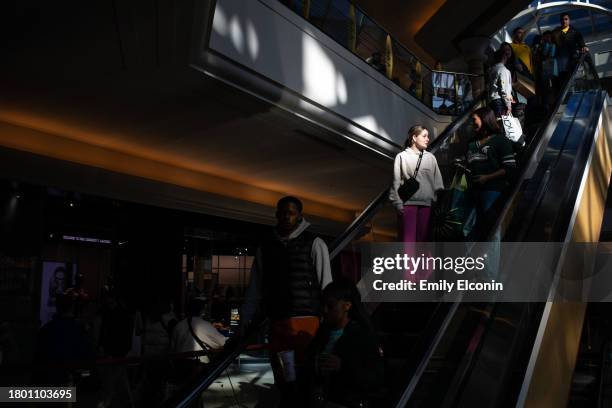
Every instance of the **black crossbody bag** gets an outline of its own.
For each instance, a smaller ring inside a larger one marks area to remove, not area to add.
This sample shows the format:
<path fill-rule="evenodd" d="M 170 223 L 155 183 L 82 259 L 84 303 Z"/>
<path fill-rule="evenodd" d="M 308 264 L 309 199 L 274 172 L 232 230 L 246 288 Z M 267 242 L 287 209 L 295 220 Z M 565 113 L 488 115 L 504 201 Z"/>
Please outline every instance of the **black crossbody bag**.
<path fill-rule="evenodd" d="M 403 184 L 399 187 L 397 191 L 400 198 L 403 202 L 408 201 L 418 190 L 420 186 L 419 182 L 416 179 L 423 155 L 423 152 L 421 151 L 414 174 L 412 177 L 405 179 Z M 402 178 L 403 176 L 403 170 L 402 173 Z M 400 164 L 401 167 L 401 161 Z"/>

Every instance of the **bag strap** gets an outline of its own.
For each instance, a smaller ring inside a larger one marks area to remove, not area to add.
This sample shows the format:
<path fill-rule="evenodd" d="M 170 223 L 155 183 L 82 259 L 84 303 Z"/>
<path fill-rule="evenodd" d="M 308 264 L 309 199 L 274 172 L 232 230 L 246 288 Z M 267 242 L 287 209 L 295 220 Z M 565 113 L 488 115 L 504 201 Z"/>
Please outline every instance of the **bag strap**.
<path fill-rule="evenodd" d="M 187 318 L 188 327 L 192 336 L 203 350 L 208 352 L 210 349 L 196 334 L 193 328 L 192 323 L 192 317 L 191 316 Z"/>
<path fill-rule="evenodd" d="M 417 178 L 416 177 L 418 173 L 418 169 L 419 170 L 423 155 L 423 151 L 421 151 L 419 157 L 416 168 L 414 173 L 413 178 Z"/>
<path fill-rule="evenodd" d="M 414 174 L 412 177 L 412 178 L 416 178 L 416 177 L 418 173 L 423 155 L 423 151 L 420 152 L 419 158 L 417 162 L 417 166 L 416 166 Z M 404 175 L 402 163 L 402 161 L 400 158 L 400 175 L 402 180 L 404 179 Z"/>

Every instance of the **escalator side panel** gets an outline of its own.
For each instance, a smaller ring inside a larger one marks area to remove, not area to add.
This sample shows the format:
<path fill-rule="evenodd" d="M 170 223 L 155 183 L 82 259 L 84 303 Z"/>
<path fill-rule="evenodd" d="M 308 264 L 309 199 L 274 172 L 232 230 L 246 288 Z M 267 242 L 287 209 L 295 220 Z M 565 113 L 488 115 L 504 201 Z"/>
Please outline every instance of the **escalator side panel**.
<path fill-rule="evenodd" d="M 540 349 L 546 351 L 538 354 L 533 370 L 533 375 L 525 398 L 520 397 L 516 407 L 562 407 L 567 405 L 571 383 L 572 375 L 575 364 L 581 336 L 583 321 L 586 309 L 586 303 L 556 303 L 548 302 L 544 314 L 547 318 L 544 332 L 541 337 L 539 332 L 535 342 L 539 341 Z"/>
<path fill-rule="evenodd" d="M 597 242 L 601 231 L 601 222 L 588 215 L 590 214 L 598 214 L 604 211 L 609 182 L 612 169 L 612 118 L 609 110 L 604 107 L 599 121 L 594 151 L 591 157 L 591 164 L 586 184 L 581 199 L 585 204 L 581 203 L 580 211 L 576 214 L 577 218 L 573 233 L 573 240 L 577 242 Z"/>
<path fill-rule="evenodd" d="M 549 302 L 543 316 L 517 406 L 566 406 L 582 330 L 586 303 L 553 303 Z M 571 242 L 597 242 L 599 238 L 612 166 L 612 122 L 605 102 L 595 132 L 595 139 L 574 212 Z"/>

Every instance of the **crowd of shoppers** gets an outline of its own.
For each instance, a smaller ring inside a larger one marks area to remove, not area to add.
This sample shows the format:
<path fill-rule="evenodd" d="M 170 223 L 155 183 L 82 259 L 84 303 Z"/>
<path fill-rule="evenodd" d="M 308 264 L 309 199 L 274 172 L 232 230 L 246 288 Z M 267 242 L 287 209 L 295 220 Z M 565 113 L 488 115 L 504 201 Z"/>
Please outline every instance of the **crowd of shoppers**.
<path fill-rule="evenodd" d="M 465 204 L 468 208 L 462 221 L 468 226 L 462 230 L 466 236 L 475 224 L 491 207 L 504 189 L 524 146 L 530 124 L 526 124 L 526 112 L 549 112 L 581 54 L 588 51 L 581 33 L 570 24 L 570 15 L 564 12 L 560 17 L 560 26 L 553 31 L 546 31 L 530 46 L 525 43 L 526 32 L 523 27 L 517 27 L 512 31 L 512 43 L 503 42 L 493 54 L 486 75 L 488 107 L 479 109 L 472 114 L 472 137 L 455 162 L 461 175 L 454 180 L 465 180 L 462 192 L 468 197 Z M 435 200 L 438 191 L 443 189 L 442 180 L 435 157 L 426 151 L 429 140 L 427 130 L 420 126 L 415 126 L 409 130 L 404 150 L 397 155 L 394 162 L 393 183 L 389 196 L 398 213 L 398 240 L 405 242 L 419 242 L 428 240 L 431 220 L 431 205 Z M 398 192 L 405 183 L 411 183 L 410 177 L 418 181 L 418 190 L 402 201 Z M 510 135 L 514 127 L 525 133 L 517 138 Z"/>

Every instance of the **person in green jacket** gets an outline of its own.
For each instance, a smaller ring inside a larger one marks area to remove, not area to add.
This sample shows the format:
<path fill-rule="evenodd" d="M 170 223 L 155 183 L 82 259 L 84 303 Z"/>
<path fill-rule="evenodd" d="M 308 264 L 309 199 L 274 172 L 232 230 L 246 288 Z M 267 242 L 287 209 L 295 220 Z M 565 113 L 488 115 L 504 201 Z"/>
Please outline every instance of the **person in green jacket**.
<path fill-rule="evenodd" d="M 472 119 L 476 136 L 468 145 L 466 156 L 467 166 L 469 172 L 468 183 L 468 188 L 475 211 L 477 219 L 481 219 L 498 198 L 505 187 L 508 176 L 516 167 L 516 162 L 511 142 L 504 136 L 493 111 L 488 106 L 477 110 L 473 113 Z"/>

